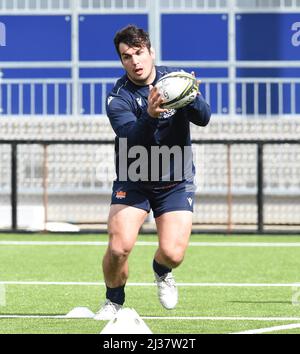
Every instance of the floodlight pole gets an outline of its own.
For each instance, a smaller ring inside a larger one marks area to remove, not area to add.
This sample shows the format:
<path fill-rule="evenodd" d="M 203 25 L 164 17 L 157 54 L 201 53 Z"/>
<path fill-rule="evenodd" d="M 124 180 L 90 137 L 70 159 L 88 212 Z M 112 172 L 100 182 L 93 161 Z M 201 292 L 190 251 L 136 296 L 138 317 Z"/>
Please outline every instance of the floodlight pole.
<path fill-rule="evenodd" d="M 229 79 L 229 113 L 230 117 L 235 116 L 236 112 L 236 89 L 235 85 L 236 77 L 236 22 L 236 8 L 235 1 L 229 1 L 228 16 L 228 55 L 229 69 L 228 73 Z"/>
<path fill-rule="evenodd" d="M 161 19 L 160 6 L 159 1 L 156 1 L 153 0 L 149 1 L 149 32 L 152 44 L 155 50 L 156 57 L 156 61 L 157 65 L 161 65 L 161 40 L 160 36 L 161 32 Z"/>
<path fill-rule="evenodd" d="M 78 1 L 72 1 L 72 14 L 71 18 L 72 24 L 71 23 L 72 29 L 72 87 L 73 85 L 72 94 L 72 113 L 73 117 L 77 117 L 81 112 L 81 99 L 80 90 L 79 77 L 80 79 L 79 70 L 79 24 Z"/>

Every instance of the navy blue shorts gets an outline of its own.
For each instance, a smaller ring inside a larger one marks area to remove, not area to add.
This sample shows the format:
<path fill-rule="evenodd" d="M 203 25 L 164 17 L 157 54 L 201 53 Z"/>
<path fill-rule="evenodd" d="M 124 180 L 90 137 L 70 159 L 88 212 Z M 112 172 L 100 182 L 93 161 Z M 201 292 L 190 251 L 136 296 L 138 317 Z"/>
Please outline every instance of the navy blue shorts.
<path fill-rule="evenodd" d="M 195 186 L 193 182 L 181 181 L 183 182 L 170 182 L 167 184 L 145 184 L 127 181 L 126 182 L 114 181 L 113 186 L 112 199 L 111 204 L 121 204 L 135 207 L 146 211 L 149 213 L 151 209 L 155 218 L 167 212 L 185 210 L 193 212 L 194 199 L 195 195 Z"/>

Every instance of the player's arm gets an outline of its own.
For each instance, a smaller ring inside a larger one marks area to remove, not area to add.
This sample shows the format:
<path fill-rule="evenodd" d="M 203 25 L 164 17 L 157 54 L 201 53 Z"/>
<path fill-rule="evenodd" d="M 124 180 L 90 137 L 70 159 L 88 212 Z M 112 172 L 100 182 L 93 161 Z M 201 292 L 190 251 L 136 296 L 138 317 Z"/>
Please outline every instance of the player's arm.
<path fill-rule="evenodd" d="M 199 93 L 195 100 L 190 104 L 185 107 L 184 109 L 188 120 L 194 124 L 200 126 L 206 126 L 209 122 L 211 115 L 211 111 L 210 107 L 206 102 L 200 93 Z"/>
<path fill-rule="evenodd" d="M 149 104 L 147 110 L 146 108 L 140 117 L 138 120 L 131 106 L 130 102 L 120 96 L 111 97 L 108 101 L 107 108 L 107 114 L 110 120 L 112 126 L 116 134 L 120 138 L 128 138 L 127 142 L 128 146 L 140 145 L 144 145 L 151 141 L 158 124 L 158 118 L 161 111 L 166 111 L 160 108 L 161 98 L 151 86 L 148 100 Z"/>
<path fill-rule="evenodd" d="M 196 125 L 201 126 L 206 126 L 210 120 L 211 114 L 210 106 L 208 105 L 202 96 L 200 92 L 198 92 L 196 99 L 190 104 L 185 107 L 186 112 L 188 120 Z M 198 87 L 202 81 L 198 80 L 197 81 Z M 191 73 L 195 78 L 195 73 L 191 71 Z"/>

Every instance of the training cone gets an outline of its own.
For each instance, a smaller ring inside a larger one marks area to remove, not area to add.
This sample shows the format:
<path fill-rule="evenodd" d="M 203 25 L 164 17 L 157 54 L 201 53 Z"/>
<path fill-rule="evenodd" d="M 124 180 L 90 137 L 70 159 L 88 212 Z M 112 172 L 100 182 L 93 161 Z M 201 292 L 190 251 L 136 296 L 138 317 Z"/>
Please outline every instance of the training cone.
<path fill-rule="evenodd" d="M 119 310 L 114 318 L 110 320 L 100 333 L 101 334 L 153 334 L 149 328 L 135 310 L 129 308 L 125 308 Z"/>
<path fill-rule="evenodd" d="M 86 307 L 77 307 L 73 309 L 66 315 L 66 318 L 92 318 L 96 315 Z"/>

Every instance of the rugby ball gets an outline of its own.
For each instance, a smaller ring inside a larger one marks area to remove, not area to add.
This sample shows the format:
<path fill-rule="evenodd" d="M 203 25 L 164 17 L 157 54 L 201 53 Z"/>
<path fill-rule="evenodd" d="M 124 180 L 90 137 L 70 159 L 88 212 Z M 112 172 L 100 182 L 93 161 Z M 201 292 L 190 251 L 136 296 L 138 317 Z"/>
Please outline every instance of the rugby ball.
<path fill-rule="evenodd" d="M 169 109 L 176 109 L 181 108 L 192 102 L 196 98 L 198 91 L 198 86 L 197 79 L 191 74 L 181 71 L 176 72 L 172 72 L 166 75 L 159 79 L 155 86 L 157 87 L 165 102 L 163 103 L 162 108 Z"/>

